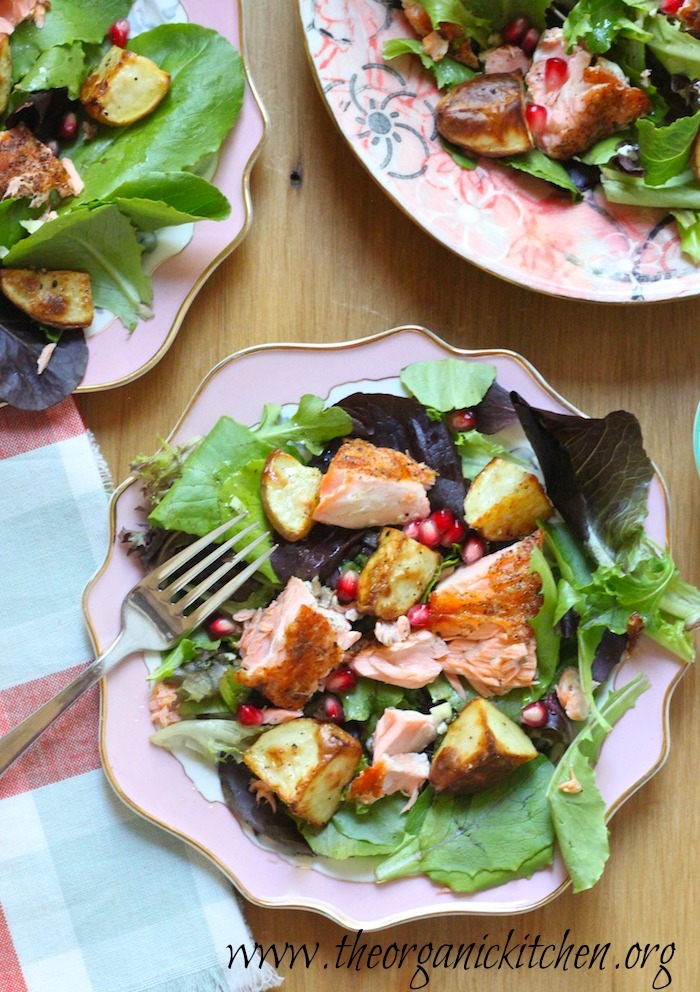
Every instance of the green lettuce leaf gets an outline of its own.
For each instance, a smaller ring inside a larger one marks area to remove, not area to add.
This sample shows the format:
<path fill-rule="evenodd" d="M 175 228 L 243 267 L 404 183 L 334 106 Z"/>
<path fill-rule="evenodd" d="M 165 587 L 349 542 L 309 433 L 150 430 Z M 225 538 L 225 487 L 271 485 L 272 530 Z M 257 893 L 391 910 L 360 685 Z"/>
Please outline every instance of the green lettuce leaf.
<path fill-rule="evenodd" d="M 341 860 L 356 857 L 392 854 L 406 838 L 406 815 L 401 813 L 406 804 L 406 797 L 399 794 L 383 798 L 358 812 L 352 804 L 343 803 L 328 824 L 319 829 L 303 821 L 297 821 L 300 831 L 316 854 Z"/>
<path fill-rule="evenodd" d="M 164 24 L 135 38 L 130 43 L 130 49 L 153 60 L 159 67 L 171 75 L 170 91 L 152 114 L 123 129 L 102 128 L 98 136 L 89 142 L 79 141 L 69 153 L 86 187 L 67 209 L 97 200 L 103 201 L 126 183 L 134 183 L 134 195 L 138 195 L 138 182 L 146 174 L 192 170 L 204 157 L 216 152 L 237 118 L 243 100 L 244 80 L 241 58 L 227 40 L 212 30 L 193 24 Z"/>
<path fill-rule="evenodd" d="M 680 236 L 681 249 L 696 263 L 700 263 L 700 204 L 698 210 L 676 210 L 672 212 L 677 224 Z"/>
<path fill-rule="evenodd" d="M 581 199 L 581 193 L 570 178 L 568 173 L 561 163 L 549 158 L 537 149 L 533 149 L 528 152 L 515 156 L 509 156 L 498 159 L 499 163 L 505 165 L 551 183 L 569 192 L 573 200 Z"/>
<path fill-rule="evenodd" d="M 664 16 L 649 16 L 643 24 L 649 35 L 647 43 L 649 49 L 669 73 L 683 75 L 692 80 L 700 78 L 700 40 L 682 29 L 680 21 L 672 20 Z"/>
<path fill-rule="evenodd" d="M 17 88 L 26 93 L 49 89 L 67 87 L 71 99 L 77 99 L 81 83 L 86 74 L 86 58 L 84 46 L 78 42 L 48 49 L 40 54 L 30 68 L 17 83 Z"/>
<path fill-rule="evenodd" d="M 433 74 L 437 85 L 439 89 L 452 88 L 460 83 L 473 78 L 477 74 L 466 66 L 447 56 L 437 62 L 424 51 L 420 39 L 392 39 L 385 43 L 382 54 L 384 59 L 389 60 L 400 57 L 406 54 L 417 56 L 425 68 Z"/>
<path fill-rule="evenodd" d="M 522 16 L 527 18 L 531 25 L 540 28 L 544 28 L 546 23 L 546 13 L 551 4 L 551 0 L 465 0 L 466 4 L 471 12 L 489 23 L 492 30 L 499 31 L 514 18 Z"/>
<path fill-rule="evenodd" d="M 150 738 L 152 743 L 170 750 L 179 749 L 185 747 L 216 761 L 221 754 L 240 756 L 264 728 L 259 726 L 255 727 L 246 726 L 233 719 L 208 719 L 206 720 L 183 720 L 168 726 L 153 733 Z"/>
<path fill-rule="evenodd" d="M 476 430 L 471 430 L 457 435 L 453 441 L 462 458 L 462 468 L 465 478 L 473 480 L 486 465 L 495 457 L 499 457 L 503 459 L 525 467 L 527 463 L 513 454 L 502 444 Z"/>
<path fill-rule="evenodd" d="M 553 854 L 553 830 L 545 793 L 551 777 L 551 764 L 542 756 L 520 767 L 495 788 L 470 797 L 435 795 L 417 833 L 377 867 L 376 878 L 381 881 L 425 873 L 437 883 L 460 892 L 475 892 L 518 877 L 529 877 L 535 871 L 551 862 Z"/>
<path fill-rule="evenodd" d="M 216 187 L 203 178 L 187 172 L 174 173 L 154 173 L 143 177 L 137 182 L 126 183 L 118 187 L 108 197 L 108 202 L 114 202 L 139 230 L 144 231 L 206 219 L 221 220 L 230 214 L 230 205 L 227 199 Z"/>
<path fill-rule="evenodd" d="M 83 208 L 44 224 L 35 232 L 13 246 L 3 260 L 6 266 L 57 269 L 67 268 L 86 271 L 90 274 L 93 298 L 96 306 L 105 308 L 120 318 L 127 328 L 133 329 L 141 318 L 149 317 L 153 294 L 151 280 L 143 270 L 141 263 L 142 247 L 137 240 L 134 227 L 115 205 L 106 205 L 90 210 Z"/>
<path fill-rule="evenodd" d="M 547 692 L 553 681 L 558 666 L 561 637 L 557 627 L 555 618 L 558 602 L 558 592 L 556 583 L 550 566 L 541 550 L 534 545 L 531 554 L 530 571 L 535 572 L 540 576 L 542 584 L 541 592 L 543 599 L 540 609 L 535 617 L 528 621 L 535 632 L 537 660 L 537 676 L 533 688 L 533 699 L 539 699 Z"/>
<path fill-rule="evenodd" d="M 607 733 L 605 727 L 610 728 L 634 705 L 641 694 L 650 686 L 645 676 L 639 675 L 619 690 L 610 693 L 601 707 L 604 725 L 592 719 L 572 743 L 562 757 L 551 779 L 546 793 L 559 846 L 573 884 L 573 892 L 579 892 L 591 887 L 600 878 L 609 854 L 608 831 L 605 823 L 606 807 L 595 782 L 594 766 Z M 560 790 L 563 783 L 576 779 L 581 787 L 581 792 L 568 792 Z"/>
<path fill-rule="evenodd" d="M 645 184 L 654 187 L 661 186 L 673 177 L 685 171 L 689 162 L 692 145 L 700 127 L 700 112 L 690 117 L 681 117 L 665 127 L 656 127 L 651 121 L 643 119 L 636 123 L 641 164 L 646 171 L 644 179 Z"/>
<path fill-rule="evenodd" d="M 487 17 L 481 17 L 474 10 L 475 4 L 467 0 L 417 0 L 429 16 L 434 29 L 438 29 L 441 23 L 457 24 L 463 29 L 466 36 L 475 39 L 481 45 L 485 47 L 488 43 L 491 32 L 491 19 Z"/>
<path fill-rule="evenodd" d="M 647 0 L 578 0 L 564 22 L 563 27 L 564 38 L 569 48 L 575 44 L 581 44 L 594 54 L 600 54 L 608 51 L 618 35 L 644 42 L 648 41 L 651 36 L 641 22 L 640 14 L 645 14 L 651 11 L 655 5 Z"/>
<path fill-rule="evenodd" d="M 610 202 L 672 210 L 700 210 L 700 188 L 692 172 L 688 170 L 673 177 L 660 186 L 654 187 L 647 185 L 642 178 L 626 175 L 617 170 L 603 168 L 601 177 L 604 194 Z"/>
<path fill-rule="evenodd" d="M 452 358 L 441 360 L 433 360 L 415 363 L 404 368 L 400 373 L 401 384 L 432 414 L 441 414 L 477 405 L 484 397 L 495 379 L 496 371 L 495 367 L 486 363 L 468 361 Z"/>

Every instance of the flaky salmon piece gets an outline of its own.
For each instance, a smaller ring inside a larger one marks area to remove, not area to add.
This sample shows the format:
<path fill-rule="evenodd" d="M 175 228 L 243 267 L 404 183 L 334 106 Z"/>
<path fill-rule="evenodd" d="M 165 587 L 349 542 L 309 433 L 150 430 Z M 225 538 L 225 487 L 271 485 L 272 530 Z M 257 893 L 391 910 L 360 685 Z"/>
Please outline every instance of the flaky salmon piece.
<path fill-rule="evenodd" d="M 525 688 L 532 684 L 537 673 L 536 640 L 532 633 L 520 640 L 512 640 L 508 633 L 502 632 L 484 639 L 454 638 L 448 642 L 449 654 L 442 662 L 443 670 L 446 674 L 459 675 L 467 679 L 474 690 L 484 697 L 503 695 L 515 688 Z"/>
<path fill-rule="evenodd" d="M 393 755 L 386 755 L 362 771 L 351 783 L 348 790 L 348 799 L 363 804 L 368 805 L 385 796 L 400 792 L 409 799 L 404 810 L 410 808 L 418 797 L 418 793 L 428 778 L 430 767 L 428 755 L 415 753 Z"/>
<path fill-rule="evenodd" d="M 322 609 L 306 585 L 300 579 L 292 577 L 278 598 L 266 608 L 258 611 L 246 626 L 239 645 L 243 665 L 236 676 L 241 683 L 257 690 L 278 707 L 297 711 L 317 690 L 321 681 L 338 666 L 344 653 L 360 635 L 355 633 L 341 614 Z"/>
<path fill-rule="evenodd" d="M 354 529 L 404 523 L 427 516 L 430 508 L 426 492 L 436 479 L 436 473 L 428 467 L 417 462 L 409 456 L 391 448 L 378 447 L 362 439 L 352 439 L 344 442 L 331 461 L 321 483 L 318 504 L 313 515 L 315 521 Z"/>
<path fill-rule="evenodd" d="M 0 33 L 11 34 L 16 26 L 24 20 L 31 19 L 36 23 L 38 27 L 42 27 L 45 20 L 46 10 L 50 8 L 50 0 L 0 0 Z"/>
<path fill-rule="evenodd" d="M 391 756 L 422 751 L 437 737 L 436 723 L 430 715 L 412 710 L 404 710 L 391 707 L 387 707 L 377 723 L 374 732 L 373 759 L 375 763 L 385 755 Z"/>
<path fill-rule="evenodd" d="M 426 630 L 419 630 L 413 632 L 403 640 L 389 645 L 375 644 L 370 643 L 353 656 L 349 665 L 358 675 L 389 684 L 406 688 L 419 688 L 429 684 L 439 675 L 442 669 L 440 660 L 448 654 L 448 647 L 443 640 Z"/>
<path fill-rule="evenodd" d="M 686 0 L 677 11 L 675 16 L 682 22 L 687 31 L 696 37 L 700 37 L 700 0 Z"/>
<path fill-rule="evenodd" d="M 61 197 L 73 196 L 80 191 L 78 178 L 73 167 L 71 172 L 54 155 L 48 147 L 36 139 L 32 133 L 25 125 L 21 123 L 14 127 L 0 132 L 0 199 L 18 198 L 29 198 L 31 206 L 38 206 L 46 202 L 53 190 Z"/>
<path fill-rule="evenodd" d="M 533 56 L 532 64 L 525 78 L 530 101 L 546 108 L 547 116 L 544 130 L 532 135 L 538 148 L 552 159 L 564 160 L 585 151 L 597 141 L 623 129 L 650 109 L 650 99 L 644 91 L 630 85 L 621 69 L 614 63 L 599 56 L 593 65 L 593 56 L 580 46 L 574 45 L 571 53 L 567 52 L 562 30 L 555 27 L 544 32 Z M 567 78 L 560 86 L 548 87 L 545 78 L 547 61 L 552 58 L 563 59 L 567 64 Z"/>
<path fill-rule="evenodd" d="M 485 74 L 493 74 L 519 72 L 524 76 L 528 71 L 531 65 L 531 60 L 525 53 L 521 47 L 514 45 L 502 45 L 483 54 Z"/>

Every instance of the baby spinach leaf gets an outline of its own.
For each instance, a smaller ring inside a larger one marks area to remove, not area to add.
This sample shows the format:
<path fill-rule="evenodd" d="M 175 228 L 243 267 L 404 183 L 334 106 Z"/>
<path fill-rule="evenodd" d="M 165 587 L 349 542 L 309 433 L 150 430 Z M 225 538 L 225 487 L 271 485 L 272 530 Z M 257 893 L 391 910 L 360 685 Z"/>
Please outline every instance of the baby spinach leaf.
<path fill-rule="evenodd" d="M 315 828 L 300 820 L 299 829 L 314 853 L 337 859 L 347 859 L 352 857 L 385 855 L 395 851 L 406 838 L 406 815 L 401 813 L 407 803 L 404 795 L 397 794 L 380 799 L 358 815 L 353 805 L 345 803 L 340 806 L 330 822 L 321 828 Z"/>
<path fill-rule="evenodd" d="M 40 327 L 4 297 L 0 295 L 0 400 L 20 409 L 39 410 L 52 406 L 71 394 L 83 377 L 89 359 L 83 331 L 63 332 L 58 340 L 45 369 L 39 374 L 37 363 L 49 341 Z"/>
<path fill-rule="evenodd" d="M 105 308 L 120 318 L 127 328 L 134 329 L 139 319 L 150 315 L 149 305 L 152 301 L 152 287 L 150 279 L 141 266 L 142 246 L 137 242 L 135 229 L 115 205 L 104 205 L 93 210 L 83 209 L 70 214 L 65 214 L 43 225 L 35 232 L 13 246 L 3 262 L 6 266 L 57 269 L 66 268 L 87 271 L 91 278 L 93 298 L 96 306 Z"/>
<path fill-rule="evenodd" d="M 486 363 L 466 361 L 452 358 L 442 360 L 413 363 L 402 370 L 400 377 L 402 384 L 420 403 L 430 411 L 445 413 L 475 406 L 483 399 L 495 379 L 496 371 L 494 366 Z"/>

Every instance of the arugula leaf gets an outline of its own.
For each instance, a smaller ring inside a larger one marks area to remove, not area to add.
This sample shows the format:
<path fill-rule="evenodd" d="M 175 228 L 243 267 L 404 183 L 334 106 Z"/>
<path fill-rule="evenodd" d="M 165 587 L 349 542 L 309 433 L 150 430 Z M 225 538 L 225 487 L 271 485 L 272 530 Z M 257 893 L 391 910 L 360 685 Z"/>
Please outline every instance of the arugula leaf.
<path fill-rule="evenodd" d="M 106 205 L 90 210 L 85 208 L 61 216 L 44 224 L 35 232 L 13 246 L 3 261 L 8 266 L 55 269 L 66 268 L 86 271 L 90 273 L 94 303 L 117 315 L 129 329 L 133 329 L 140 318 L 149 317 L 153 294 L 150 277 L 144 272 L 141 263 L 142 246 L 137 242 L 135 229 L 115 205 Z"/>
<path fill-rule="evenodd" d="M 384 59 L 389 60 L 400 57 L 405 54 L 417 56 L 425 68 L 433 74 L 439 89 L 451 88 L 474 77 L 476 73 L 466 66 L 447 56 L 437 62 L 424 51 L 421 41 L 417 39 L 391 39 L 384 44 L 382 54 Z"/>
<path fill-rule="evenodd" d="M 300 443 L 313 454 L 317 455 L 321 454 L 327 442 L 334 438 L 348 434 L 352 428 L 352 420 L 348 413 L 339 406 L 324 407 L 324 400 L 312 394 L 305 394 L 301 398 L 294 414 L 288 420 L 280 419 L 280 408 L 272 403 L 266 405 L 261 423 L 255 431 L 256 437 L 271 447 L 288 446 Z"/>
<path fill-rule="evenodd" d="M 138 182 L 143 173 L 174 172 L 192 169 L 205 156 L 215 153 L 235 122 L 242 104 L 244 80 L 241 58 L 227 40 L 214 31 L 195 24 L 165 24 L 132 39 L 130 49 L 153 60 L 159 67 L 171 75 L 170 91 L 153 113 L 124 129 L 103 128 L 98 136 L 88 143 L 78 142 L 69 153 L 85 185 L 84 192 L 63 210 L 96 200 L 103 201 L 119 187 L 128 182 Z"/>
<path fill-rule="evenodd" d="M 549 158 L 538 149 L 534 148 L 528 152 L 515 156 L 504 157 L 498 160 L 501 164 L 505 165 L 551 183 L 569 192 L 574 200 L 581 199 L 581 193 L 572 181 L 566 169 L 560 163 Z"/>
<path fill-rule="evenodd" d="M 495 379 L 496 371 L 495 367 L 486 363 L 468 361 L 452 358 L 441 360 L 431 360 L 412 364 L 404 368 L 400 374 L 401 384 L 432 414 L 440 414 L 475 406 L 482 400 Z"/>
<path fill-rule="evenodd" d="M 592 54 L 600 54 L 608 51 L 616 37 L 621 34 L 625 37 L 644 42 L 648 41 L 651 36 L 644 26 L 630 18 L 630 14 L 650 12 L 655 5 L 647 0 L 578 0 L 564 22 L 563 29 L 564 38 L 569 51 L 574 44 L 583 44 Z"/>
<path fill-rule="evenodd" d="M 700 128 L 700 111 L 691 117 L 681 117 L 665 127 L 655 127 L 651 121 L 642 119 L 636 123 L 641 164 L 646 171 L 645 184 L 654 187 L 661 186 L 674 176 L 680 174 L 687 168 L 693 142 Z"/>
<path fill-rule="evenodd" d="M 422 822 L 418 833 L 378 866 L 375 877 L 380 881 L 424 873 L 438 883 L 460 892 L 473 892 L 519 877 L 529 877 L 533 872 L 551 862 L 553 854 L 553 831 L 545 793 L 551 776 L 551 764 L 541 756 L 520 767 L 495 788 L 471 797 L 436 795 Z"/>
<path fill-rule="evenodd" d="M 591 719 L 565 752 L 552 776 L 546 793 L 559 846 L 573 883 L 573 892 L 579 892 L 591 887 L 600 877 L 609 854 L 608 831 L 605 824 L 606 806 L 597 788 L 593 769 L 608 731 L 600 723 Z M 641 694 L 650 687 L 646 676 L 638 675 L 621 689 L 611 692 L 601 707 L 606 727 L 610 728 L 634 705 Z M 563 792 L 561 786 L 568 781 L 578 780 L 581 792 Z"/>

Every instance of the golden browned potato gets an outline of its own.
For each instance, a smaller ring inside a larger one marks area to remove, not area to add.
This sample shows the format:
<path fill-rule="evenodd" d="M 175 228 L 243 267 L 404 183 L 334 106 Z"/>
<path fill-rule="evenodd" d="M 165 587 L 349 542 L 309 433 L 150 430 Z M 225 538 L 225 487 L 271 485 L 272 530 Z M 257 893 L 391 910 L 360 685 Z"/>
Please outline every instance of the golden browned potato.
<path fill-rule="evenodd" d="M 318 502 L 322 476 L 320 470 L 305 465 L 288 453 L 276 449 L 270 453 L 263 469 L 261 480 L 261 496 L 264 509 L 270 523 L 281 536 L 290 541 L 297 541 L 307 536 L 314 522 L 313 514 Z"/>
<path fill-rule="evenodd" d="M 88 114 L 101 123 L 115 127 L 128 125 L 150 114 L 165 96 L 170 86 L 170 75 L 159 68 L 152 60 L 116 46 L 112 46 L 97 67 L 83 82 L 80 92 L 80 99 Z"/>
<path fill-rule="evenodd" d="M 93 306 L 90 276 L 84 271 L 16 269 L 0 269 L 0 289 L 14 304 L 34 319 L 49 326 L 65 329 L 81 328 L 90 325 L 93 319 Z"/>
<path fill-rule="evenodd" d="M 400 530 L 388 527 L 381 530 L 378 549 L 368 560 L 360 573 L 356 600 L 358 609 L 386 620 L 395 619 L 403 614 L 420 599 L 434 575 L 442 559 L 439 554 L 409 537 Z"/>
<path fill-rule="evenodd" d="M 476 530 L 487 540 L 501 541 L 518 539 L 529 535 L 535 531 L 538 521 L 548 519 L 553 512 L 553 507 L 537 477 L 519 466 L 500 458 L 493 458 L 473 481 L 467 493 L 464 504 L 465 519 L 469 527 Z"/>
<path fill-rule="evenodd" d="M 301 718 L 273 727 L 264 733 L 243 753 L 243 761 L 259 779 L 265 783 L 295 815 L 314 825 L 321 826 L 330 820 L 339 805 L 342 791 L 352 778 L 362 755 L 362 748 L 357 740 L 337 725 L 306 718 Z"/>
<path fill-rule="evenodd" d="M 472 793 L 483 791 L 496 785 L 520 765 L 535 758 L 538 753 L 530 740 L 520 727 L 502 713 L 491 703 L 480 697 L 471 701 L 451 724 L 431 763 L 429 780 L 436 792 L 461 793 Z"/>
<path fill-rule="evenodd" d="M 12 67 L 11 50 L 9 36 L 5 34 L 0 34 L 0 113 L 4 113 L 7 107 L 12 86 Z"/>
<path fill-rule="evenodd" d="M 440 133 L 446 140 L 475 155 L 498 157 L 518 154 L 532 149 L 534 145 L 525 117 L 524 87 L 521 75 L 517 73 L 495 73 L 476 77 L 459 84 L 442 97 L 437 106 L 437 126 Z"/>

